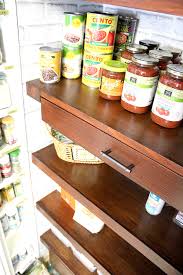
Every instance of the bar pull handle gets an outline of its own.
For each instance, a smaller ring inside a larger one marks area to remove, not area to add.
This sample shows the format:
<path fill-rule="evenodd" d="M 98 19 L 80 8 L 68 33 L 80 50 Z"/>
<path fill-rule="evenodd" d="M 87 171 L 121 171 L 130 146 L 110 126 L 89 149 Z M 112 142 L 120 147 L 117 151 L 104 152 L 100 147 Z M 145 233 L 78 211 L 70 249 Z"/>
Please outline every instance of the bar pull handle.
<path fill-rule="evenodd" d="M 111 154 L 110 153 L 113 151 L 110 149 L 109 149 L 105 151 L 101 151 L 101 155 L 108 160 L 114 163 L 119 167 L 125 171 L 125 172 L 130 173 L 131 173 L 132 170 L 135 166 L 132 164 L 131 164 L 127 166 L 125 166 L 125 165 L 121 163 L 113 157 L 109 155 Z"/>

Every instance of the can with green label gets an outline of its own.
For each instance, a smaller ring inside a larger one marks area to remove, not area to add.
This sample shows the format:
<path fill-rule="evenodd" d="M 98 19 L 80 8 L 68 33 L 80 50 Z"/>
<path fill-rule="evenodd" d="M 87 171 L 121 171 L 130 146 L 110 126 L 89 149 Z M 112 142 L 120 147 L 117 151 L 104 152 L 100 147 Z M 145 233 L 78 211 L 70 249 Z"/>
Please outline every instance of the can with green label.
<path fill-rule="evenodd" d="M 64 25 L 63 32 L 64 30 L 63 37 L 63 44 L 66 46 L 79 47 L 83 46 L 83 42 L 85 25 L 85 15 L 81 13 L 73 13 L 65 12 L 64 15 Z"/>
<path fill-rule="evenodd" d="M 67 46 L 68 47 L 64 46 L 63 48 L 62 55 L 62 76 L 69 79 L 75 79 L 80 77 L 81 73 L 81 67 L 83 50 L 82 47 L 75 48 Z"/>

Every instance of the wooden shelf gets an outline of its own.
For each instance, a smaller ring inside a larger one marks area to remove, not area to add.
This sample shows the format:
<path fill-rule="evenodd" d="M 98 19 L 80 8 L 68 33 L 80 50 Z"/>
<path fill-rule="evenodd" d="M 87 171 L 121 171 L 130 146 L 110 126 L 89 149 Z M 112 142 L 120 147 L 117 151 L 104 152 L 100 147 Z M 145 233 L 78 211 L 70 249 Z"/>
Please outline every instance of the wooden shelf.
<path fill-rule="evenodd" d="M 37 208 L 70 240 L 77 249 L 87 257 L 105 274 L 114 274 L 143 275 L 147 275 L 164 274 L 164 273 L 125 241 L 123 240 L 110 229 L 106 225 L 100 233 L 96 234 L 92 234 L 72 219 L 74 213 L 72 209 L 62 200 L 59 192 L 55 191 L 38 202 L 37 203 Z"/>
<path fill-rule="evenodd" d="M 79 275 L 92 275 L 90 274 L 96 275 L 96 273 L 92 273 L 75 257 L 72 252 L 70 248 L 66 247 L 54 234 L 51 230 L 49 230 L 41 236 L 41 241 L 45 244 L 49 251 L 56 255 L 62 263 L 64 266 L 65 264 L 66 269 L 72 273 L 70 274 Z"/>
<path fill-rule="evenodd" d="M 33 154 L 33 163 L 38 167 L 91 211 L 95 213 L 100 218 L 114 231 L 123 238 L 124 229 L 127 230 L 142 242 L 141 246 L 149 247 L 174 267 L 182 272 L 183 268 L 182 256 L 183 254 L 183 246 L 182 229 L 175 224 L 172 220 L 176 210 L 170 207 L 165 207 L 159 216 L 150 216 L 145 210 L 145 205 L 148 195 L 146 191 L 113 169 L 106 165 L 85 165 L 69 163 L 61 160 L 57 157 L 53 144 Z"/>
<path fill-rule="evenodd" d="M 179 16 L 183 16 L 183 4 L 182 0 L 173 0 L 175 1 L 167 0 L 152 0 L 154 1 L 148 0 L 112 0 L 114 1 L 108 0 L 86 0 L 89 2 L 94 2 L 100 4 L 107 4 L 125 7 L 132 8 L 140 9 L 150 11 L 162 13 L 165 13 Z"/>
<path fill-rule="evenodd" d="M 125 144 L 176 173 L 183 176 L 183 160 L 182 156 L 183 148 L 183 142 L 182 138 L 183 134 L 183 126 L 175 129 L 165 129 L 157 125 L 151 121 L 149 113 L 140 115 L 133 114 L 123 109 L 119 102 L 111 102 L 100 98 L 97 90 L 92 89 L 82 84 L 80 79 L 72 80 L 62 79 L 58 84 L 46 85 L 37 80 L 27 82 L 27 91 L 30 96 L 39 101 L 40 101 L 40 97 L 45 99 L 57 106 L 63 109 L 86 122 Z"/>

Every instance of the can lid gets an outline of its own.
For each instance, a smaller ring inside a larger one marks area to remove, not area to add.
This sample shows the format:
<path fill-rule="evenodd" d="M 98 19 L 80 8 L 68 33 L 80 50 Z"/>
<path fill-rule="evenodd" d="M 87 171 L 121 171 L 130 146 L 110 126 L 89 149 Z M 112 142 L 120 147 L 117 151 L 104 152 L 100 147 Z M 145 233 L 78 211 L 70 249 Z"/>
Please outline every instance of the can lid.
<path fill-rule="evenodd" d="M 159 60 L 149 56 L 146 54 L 136 54 L 132 57 L 132 61 L 138 64 L 146 66 L 152 66 L 157 64 Z"/>
<path fill-rule="evenodd" d="M 41 48 L 40 46 L 40 51 L 51 52 L 59 52 L 62 50 L 60 48 L 56 48 L 47 46 L 42 46 Z"/>
<path fill-rule="evenodd" d="M 175 48 L 167 46 L 163 46 L 158 48 L 160 49 L 158 50 L 167 51 L 173 54 L 174 55 L 180 55 L 182 52 L 182 50 Z"/>
<path fill-rule="evenodd" d="M 20 152 L 20 149 L 17 149 L 9 153 L 10 157 L 15 157 L 19 156 Z"/>
<path fill-rule="evenodd" d="M 138 42 L 142 45 L 147 46 L 157 46 L 158 48 L 159 44 L 159 43 L 155 41 L 146 39 L 145 40 L 141 40 Z"/>
<path fill-rule="evenodd" d="M 183 66 L 179 64 L 171 64 L 167 65 L 167 72 L 172 74 L 173 75 L 183 78 Z"/>
<path fill-rule="evenodd" d="M 127 66 L 126 64 L 116 60 L 107 60 L 102 63 L 102 68 L 113 72 L 126 72 Z"/>
<path fill-rule="evenodd" d="M 96 11 L 93 12 L 87 12 L 87 16 L 89 14 L 95 14 L 99 16 L 112 16 L 118 18 L 118 15 L 116 14 L 106 13 L 108 12 L 104 13 Z"/>
<path fill-rule="evenodd" d="M 7 117 L 3 117 L 1 121 L 3 125 L 4 124 L 9 124 L 14 123 L 14 121 L 13 117 L 9 116 L 5 116 Z"/>
<path fill-rule="evenodd" d="M 131 44 L 127 46 L 126 49 L 133 53 L 143 53 L 147 51 L 148 50 L 147 46 L 145 46 L 137 44 Z"/>
<path fill-rule="evenodd" d="M 81 15 L 80 16 L 86 15 L 84 13 L 76 12 L 64 12 L 64 16 L 65 14 L 68 15 L 79 15 L 77 16 Z"/>
<path fill-rule="evenodd" d="M 172 53 L 168 52 L 169 51 L 157 50 L 150 50 L 149 52 L 149 56 L 152 56 L 150 57 L 156 58 L 160 60 L 169 60 L 173 58 L 173 57 Z"/>

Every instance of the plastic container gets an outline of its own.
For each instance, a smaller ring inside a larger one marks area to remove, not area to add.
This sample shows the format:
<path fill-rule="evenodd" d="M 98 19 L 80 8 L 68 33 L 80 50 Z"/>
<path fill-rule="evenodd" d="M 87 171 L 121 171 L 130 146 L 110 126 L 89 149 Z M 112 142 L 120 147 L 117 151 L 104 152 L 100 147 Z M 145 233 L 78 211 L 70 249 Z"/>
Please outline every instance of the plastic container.
<path fill-rule="evenodd" d="M 19 159 L 20 151 L 20 149 L 18 149 L 16 150 L 9 153 L 9 154 L 12 166 L 12 171 L 16 173 L 20 173 L 21 171 L 21 167 Z"/>
<path fill-rule="evenodd" d="M 151 215 L 158 215 L 160 214 L 165 203 L 165 201 L 164 201 L 158 196 L 153 193 L 150 193 L 145 206 L 146 211 Z"/>
<path fill-rule="evenodd" d="M 121 100 L 121 104 L 123 108 L 133 113 L 141 114 L 147 112 L 152 102 L 158 81 L 159 73 L 159 69 L 157 66 L 158 60 L 150 57 L 146 55 L 136 54 L 132 59 L 132 63 L 129 64 L 126 73 Z"/>
<path fill-rule="evenodd" d="M 134 55 L 135 54 L 143 54 L 147 52 L 148 48 L 145 46 L 144 46 L 137 44 L 131 44 L 130 46 L 129 44 L 123 52 L 121 52 L 121 58 L 120 60 L 123 64 L 124 63 L 128 64 L 132 62 L 132 58 Z"/>
<path fill-rule="evenodd" d="M 152 108 L 151 117 L 153 121 L 161 126 L 168 128 L 174 128 L 178 127 L 181 123 L 183 118 L 183 65 L 169 64 L 167 68 L 166 74 L 162 75 L 159 81 Z"/>
<path fill-rule="evenodd" d="M 109 60 L 111 61 L 104 61 L 103 65 L 102 63 L 101 76 L 101 81 L 99 90 L 100 92 L 99 94 L 102 98 L 110 100 L 120 100 L 122 92 L 125 75 L 126 69 L 126 64 L 122 63 L 119 61 L 113 60 Z"/>
<path fill-rule="evenodd" d="M 7 77 L 5 73 L 4 72 L 0 72 L 0 109 L 2 109 L 7 108 L 11 106 L 11 99 L 10 92 L 7 80 Z"/>
<path fill-rule="evenodd" d="M 15 136 L 15 126 L 13 117 L 9 116 L 5 116 L 7 117 L 2 118 L 1 123 L 2 121 L 2 128 L 5 140 L 6 143 L 11 145 L 12 144 L 16 143 L 17 140 Z"/>
<path fill-rule="evenodd" d="M 140 39 L 139 44 L 147 47 L 148 49 L 147 53 L 148 52 L 151 50 L 153 50 L 158 49 L 159 45 L 159 43 L 155 41 L 151 40 L 141 40 Z"/>
<path fill-rule="evenodd" d="M 150 56 L 159 60 L 158 65 L 158 66 L 160 70 L 160 75 L 164 74 L 166 71 L 167 66 L 168 64 L 172 64 L 172 63 L 171 59 L 172 61 L 173 56 L 170 52 L 157 50 L 153 50 L 149 51 L 149 56 Z"/>
<path fill-rule="evenodd" d="M 2 175 L 2 177 L 7 178 L 11 176 L 12 172 L 11 164 L 10 161 L 9 156 L 10 155 L 6 154 L 0 158 L 0 171 Z"/>

